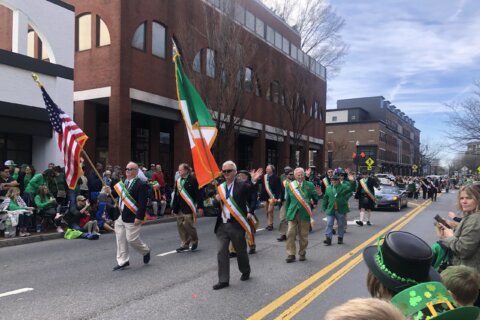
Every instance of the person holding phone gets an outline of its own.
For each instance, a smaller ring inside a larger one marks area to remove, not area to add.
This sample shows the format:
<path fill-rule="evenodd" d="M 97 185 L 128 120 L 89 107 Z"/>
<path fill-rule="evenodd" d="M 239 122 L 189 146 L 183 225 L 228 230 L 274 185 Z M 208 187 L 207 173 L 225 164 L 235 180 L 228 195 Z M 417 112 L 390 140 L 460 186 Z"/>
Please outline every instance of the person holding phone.
<path fill-rule="evenodd" d="M 459 224 L 453 229 L 446 228 L 441 223 L 437 224 L 437 235 L 445 246 L 453 252 L 452 265 L 463 265 L 470 266 L 480 273 L 480 189 L 475 186 L 469 185 L 461 188 L 458 194 L 458 205 L 459 209 L 462 213 L 463 217 Z M 479 305 L 478 299 L 475 305 Z"/>

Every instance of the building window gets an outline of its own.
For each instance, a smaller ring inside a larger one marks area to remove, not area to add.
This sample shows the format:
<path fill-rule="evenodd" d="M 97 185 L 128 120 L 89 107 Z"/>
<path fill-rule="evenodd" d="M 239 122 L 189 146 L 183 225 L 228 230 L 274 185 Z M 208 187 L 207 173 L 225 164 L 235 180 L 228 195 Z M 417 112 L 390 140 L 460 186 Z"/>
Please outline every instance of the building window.
<path fill-rule="evenodd" d="M 278 81 L 273 81 L 271 84 L 271 97 L 273 102 L 275 103 L 279 103 L 279 96 L 280 86 Z"/>
<path fill-rule="evenodd" d="M 353 130 L 349 130 L 348 132 L 351 133 L 355 133 L 357 131 Z"/>
<path fill-rule="evenodd" d="M 146 38 L 145 28 L 146 30 L 146 22 L 145 22 L 140 25 L 137 28 L 134 34 L 132 41 L 132 47 L 136 48 L 140 50 L 145 51 L 146 49 L 145 45 L 146 41 L 145 36 Z"/>
<path fill-rule="evenodd" d="M 275 32 L 275 46 L 279 49 L 281 50 L 282 48 L 282 35 L 280 33 L 276 32 Z"/>
<path fill-rule="evenodd" d="M 97 47 L 106 46 L 111 44 L 111 40 L 110 35 L 108 28 L 103 20 L 97 15 L 96 18 L 96 45 Z"/>
<path fill-rule="evenodd" d="M 298 48 L 295 45 L 291 44 L 291 48 L 290 55 L 294 60 L 298 60 L 297 59 Z"/>
<path fill-rule="evenodd" d="M 314 101 L 313 106 L 312 104 L 312 109 L 311 116 L 315 119 L 317 119 L 319 116 L 319 105 L 317 101 Z"/>
<path fill-rule="evenodd" d="M 334 134 L 334 132 L 332 131 L 328 131 L 327 134 Z"/>
<path fill-rule="evenodd" d="M 91 14 L 88 13 L 77 17 L 77 21 L 76 32 L 77 30 L 76 39 L 77 39 L 76 44 L 77 50 L 80 51 L 91 49 Z"/>
<path fill-rule="evenodd" d="M 254 91 L 253 90 L 253 71 L 251 68 L 247 67 L 246 69 L 245 67 L 245 75 L 244 79 L 245 91 L 250 92 Z"/>
<path fill-rule="evenodd" d="M 267 25 L 266 32 L 266 37 L 268 42 L 273 45 L 275 44 L 275 32 L 271 27 Z"/>
<path fill-rule="evenodd" d="M 356 115 L 352 115 L 351 118 L 351 120 L 356 120 Z"/>
<path fill-rule="evenodd" d="M 245 25 L 245 10 L 242 6 L 238 5 L 235 8 L 235 20 L 241 24 L 241 25 Z"/>
<path fill-rule="evenodd" d="M 290 42 L 285 38 L 283 38 L 283 42 L 282 49 L 288 56 L 290 53 Z"/>
<path fill-rule="evenodd" d="M 35 59 L 48 60 L 48 56 L 47 51 L 41 40 L 38 36 L 34 30 L 29 30 L 28 34 L 27 35 L 27 56 L 28 56 Z"/>
<path fill-rule="evenodd" d="M 263 38 L 265 37 L 265 25 L 263 21 L 258 18 L 256 18 L 256 23 L 255 28 L 256 34 Z"/>
<path fill-rule="evenodd" d="M 258 97 L 262 96 L 261 95 L 261 91 L 260 82 L 258 78 L 256 78 L 255 81 L 255 95 Z"/>
<path fill-rule="evenodd" d="M 367 131 L 371 132 L 375 132 L 375 129 L 370 129 Z"/>
<path fill-rule="evenodd" d="M 332 122 L 336 122 L 337 120 L 337 116 L 332 116 Z"/>
<path fill-rule="evenodd" d="M 193 62 L 193 70 L 200 73 L 201 71 L 201 51 L 199 51 L 195 56 Z"/>
<path fill-rule="evenodd" d="M 153 55 L 161 58 L 165 58 L 166 56 L 166 30 L 164 26 L 159 23 L 153 21 L 152 26 L 152 53 Z"/>
<path fill-rule="evenodd" d="M 246 12 L 246 22 L 245 24 L 247 28 L 253 31 L 255 31 L 255 17 L 251 12 L 247 11 Z"/>
<path fill-rule="evenodd" d="M 213 49 L 207 48 L 206 55 L 206 73 L 208 77 L 215 78 L 215 54 Z"/>

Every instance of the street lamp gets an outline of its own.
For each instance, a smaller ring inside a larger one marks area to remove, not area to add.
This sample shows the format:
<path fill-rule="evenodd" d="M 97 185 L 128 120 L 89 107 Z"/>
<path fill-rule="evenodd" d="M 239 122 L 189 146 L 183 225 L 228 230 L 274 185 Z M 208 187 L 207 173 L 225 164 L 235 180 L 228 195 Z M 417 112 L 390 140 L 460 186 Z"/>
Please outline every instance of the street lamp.
<path fill-rule="evenodd" d="M 359 149 L 358 151 L 360 143 L 357 139 L 356 144 L 356 174 L 358 175 L 359 159 Z"/>

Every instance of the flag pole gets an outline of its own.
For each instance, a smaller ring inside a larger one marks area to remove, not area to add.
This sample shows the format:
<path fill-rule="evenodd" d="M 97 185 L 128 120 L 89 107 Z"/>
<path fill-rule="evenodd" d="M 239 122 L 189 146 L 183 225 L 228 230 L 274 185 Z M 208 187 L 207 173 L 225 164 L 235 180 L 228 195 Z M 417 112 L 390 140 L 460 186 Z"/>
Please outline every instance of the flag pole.
<path fill-rule="evenodd" d="M 87 160 L 98 177 L 102 183 L 103 187 L 104 187 L 108 186 L 105 184 L 105 182 L 99 173 L 88 155 L 82 147 L 82 154 Z M 43 88 L 43 85 L 40 80 L 38 75 L 36 73 L 32 73 L 32 78 L 39 88 Z M 114 205 L 117 206 L 117 204 L 110 192 L 110 197 L 113 201 Z"/>

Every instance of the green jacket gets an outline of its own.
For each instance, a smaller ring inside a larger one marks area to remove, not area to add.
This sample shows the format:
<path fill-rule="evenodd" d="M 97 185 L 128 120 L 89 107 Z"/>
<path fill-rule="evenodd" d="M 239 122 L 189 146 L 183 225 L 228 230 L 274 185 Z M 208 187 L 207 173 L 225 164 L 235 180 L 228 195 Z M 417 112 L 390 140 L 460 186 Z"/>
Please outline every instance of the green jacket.
<path fill-rule="evenodd" d="M 25 189 L 25 192 L 29 193 L 33 193 L 37 194 L 38 193 L 38 189 L 41 185 L 45 185 L 47 183 L 46 182 L 42 173 L 37 173 L 39 174 L 35 174 L 31 179 Z"/>
<path fill-rule="evenodd" d="M 307 211 L 297 199 L 290 187 L 287 184 L 286 189 L 286 220 L 290 221 L 294 220 L 297 212 L 300 214 L 300 220 L 310 221 L 310 216 Z M 302 185 L 301 192 L 306 202 L 310 205 L 310 200 L 314 200 L 315 204 L 318 200 L 318 195 L 315 190 L 314 183 L 304 180 Z"/>
<path fill-rule="evenodd" d="M 480 272 L 480 212 L 476 212 L 463 217 L 461 222 L 456 226 L 454 236 L 441 241 L 453 252 L 453 265 L 458 265 L 460 264 L 472 267 L 478 272 Z"/>
<path fill-rule="evenodd" d="M 355 181 L 345 181 L 344 183 L 338 184 L 335 188 L 332 183 L 326 190 L 323 199 L 322 206 L 322 210 L 329 216 L 334 216 L 334 211 L 335 201 L 337 204 L 337 212 L 341 214 L 346 214 L 349 210 L 348 201 L 356 187 Z"/>
<path fill-rule="evenodd" d="M 57 205 L 56 201 L 50 201 L 51 194 L 46 197 L 42 199 L 40 196 L 41 195 L 36 195 L 34 199 L 35 204 L 38 209 L 42 209 L 55 208 Z"/>

